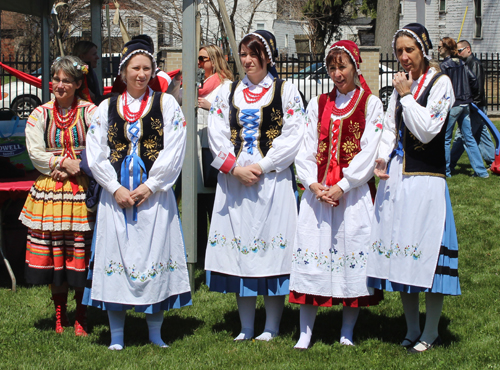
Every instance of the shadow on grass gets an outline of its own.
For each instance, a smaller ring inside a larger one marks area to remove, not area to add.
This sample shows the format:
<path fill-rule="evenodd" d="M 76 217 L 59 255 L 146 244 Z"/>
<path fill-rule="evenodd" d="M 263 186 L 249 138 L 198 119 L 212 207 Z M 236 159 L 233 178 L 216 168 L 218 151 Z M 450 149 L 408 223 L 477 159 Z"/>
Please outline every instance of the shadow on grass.
<path fill-rule="evenodd" d="M 455 175 L 460 175 L 471 176 L 473 173 L 471 165 L 468 163 L 458 163 L 452 172 L 451 171 L 452 176 Z"/>
<path fill-rule="evenodd" d="M 367 309 L 362 309 L 357 321 L 354 332 L 354 339 L 356 344 L 372 339 L 377 339 L 382 342 L 399 345 L 405 337 L 406 331 L 406 322 L 403 314 L 397 317 L 390 317 L 374 313 Z M 342 323 L 342 310 L 333 308 L 319 311 L 314 326 L 312 343 L 320 341 L 328 345 L 332 345 L 339 342 Z M 291 335 L 294 340 L 298 340 L 300 335 L 300 310 L 285 307 L 282 317 L 280 328 L 280 335 Z M 212 327 L 213 332 L 227 331 L 235 336 L 239 333 L 241 328 L 238 311 L 234 310 L 225 314 L 223 322 L 217 324 Z M 453 342 L 457 342 L 461 339 L 448 329 L 451 320 L 446 316 L 441 316 L 439 327 L 439 333 L 445 347 Z M 263 306 L 256 310 L 255 323 L 255 336 L 259 335 L 263 331 L 265 322 L 265 310 Z M 425 323 L 425 313 L 420 313 L 420 321 L 422 330 Z"/>
<path fill-rule="evenodd" d="M 176 341 L 193 334 L 196 329 L 203 325 L 203 322 L 194 318 L 186 318 L 175 315 L 170 315 L 165 317 L 162 327 L 162 339 L 168 344 Z M 137 313 L 128 310 L 125 322 L 124 336 L 125 346 L 141 346 L 149 344 L 148 328 L 145 314 Z M 107 312 L 93 307 L 88 307 L 88 334 L 96 333 L 98 337 L 95 343 L 105 346 L 109 346 L 111 339 Z M 35 323 L 35 327 L 43 331 L 53 331 L 55 326 L 55 313 L 52 317 L 39 320 Z M 68 317 L 71 324 L 74 323 L 75 311 L 68 311 Z M 72 332 L 74 327 L 69 327 L 65 329 Z"/>

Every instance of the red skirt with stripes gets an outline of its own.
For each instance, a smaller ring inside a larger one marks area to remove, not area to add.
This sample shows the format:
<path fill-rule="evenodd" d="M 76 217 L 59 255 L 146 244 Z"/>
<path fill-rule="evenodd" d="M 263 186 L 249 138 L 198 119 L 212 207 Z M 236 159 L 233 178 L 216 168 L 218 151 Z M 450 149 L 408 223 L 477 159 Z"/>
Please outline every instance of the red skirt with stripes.
<path fill-rule="evenodd" d="M 290 291 L 289 298 L 289 303 L 305 304 L 314 305 L 312 306 L 330 307 L 334 305 L 343 304 L 343 306 L 352 307 L 365 307 L 377 305 L 383 298 L 383 291 L 376 289 L 374 295 L 371 295 L 353 298 L 342 298 L 328 297 L 313 295 L 308 294 L 298 293 L 294 291 Z"/>
<path fill-rule="evenodd" d="M 79 232 L 75 231 L 45 231 L 28 229 L 25 277 L 28 284 L 53 284 L 58 286 L 66 282 L 71 286 L 76 287 L 85 287 L 87 272 L 91 251 L 92 231 Z"/>

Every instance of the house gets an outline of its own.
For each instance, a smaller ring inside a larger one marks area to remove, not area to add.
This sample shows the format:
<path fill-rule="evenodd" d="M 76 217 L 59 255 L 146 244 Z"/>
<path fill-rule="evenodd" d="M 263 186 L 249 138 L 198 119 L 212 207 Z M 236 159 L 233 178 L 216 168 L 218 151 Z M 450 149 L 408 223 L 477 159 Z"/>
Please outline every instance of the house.
<path fill-rule="evenodd" d="M 408 23 L 419 22 L 427 27 L 436 54 L 438 41 L 443 37 L 450 37 L 456 40 L 463 39 L 468 40 L 474 53 L 491 53 L 500 51 L 500 39 L 497 35 L 500 30 L 500 1 L 496 0 L 401 0 L 400 26 L 402 27 Z"/>

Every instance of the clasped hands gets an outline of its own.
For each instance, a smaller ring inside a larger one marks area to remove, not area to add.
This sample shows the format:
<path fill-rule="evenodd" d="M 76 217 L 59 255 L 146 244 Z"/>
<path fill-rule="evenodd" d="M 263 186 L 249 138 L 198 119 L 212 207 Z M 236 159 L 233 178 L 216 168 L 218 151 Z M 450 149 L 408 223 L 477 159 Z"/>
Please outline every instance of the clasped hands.
<path fill-rule="evenodd" d="M 53 169 L 50 176 L 56 181 L 65 181 L 69 177 L 75 176 L 80 173 L 80 159 L 75 159 L 65 158 L 62 161 L 62 165 L 58 168 Z"/>
<path fill-rule="evenodd" d="M 339 205 L 339 199 L 343 196 L 344 192 L 336 183 L 334 186 L 330 187 L 325 186 L 319 183 L 314 183 L 309 186 L 310 191 L 314 193 L 317 200 L 321 202 L 324 202 L 331 205 L 331 206 L 335 207 Z"/>
<path fill-rule="evenodd" d="M 135 190 L 131 191 L 126 188 L 122 186 L 116 190 L 113 195 L 115 199 L 118 204 L 122 209 L 131 207 L 135 205 L 140 206 L 151 196 L 152 192 L 145 184 L 140 184 Z"/>
<path fill-rule="evenodd" d="M 243 185 L 249 187 L 257 183 L 260 179 L 260 175 L 262 174 L 262 170 L 260 166 L 256 163 L 246 166 L 236 166 L 232 171 L 232 175 L 236 177 Z"/>

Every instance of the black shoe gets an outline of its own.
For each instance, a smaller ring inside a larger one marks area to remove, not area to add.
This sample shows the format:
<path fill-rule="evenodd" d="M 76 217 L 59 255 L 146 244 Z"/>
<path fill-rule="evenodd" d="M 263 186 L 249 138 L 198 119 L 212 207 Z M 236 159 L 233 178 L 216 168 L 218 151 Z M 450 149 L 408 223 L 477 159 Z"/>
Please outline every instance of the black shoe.
<path fill-rule="evenodd" d="M 438 336 L 434 341 L 432 344 L 430 344 L 424 341 L 418 341 L 413 347 L 408 349 L 408 353 L 412 354 L 417 353 L 421 353 L 426 351 L 432 348 L 437 346 L 441 346 L 443 344 L 441 338 Z"/>
<path fill-rule="evenodd" d="M 407 349 L 411 348 L 416 345 L 416 344 L 419 340 L 421 335 L 420 335 L 414 340 L 412 340 L 408 338 L 403 338 L 405 339 L 401 342 L 401 346 Z M 409 343 L 407 344 L 403 344 L 405 341 Z"/>

